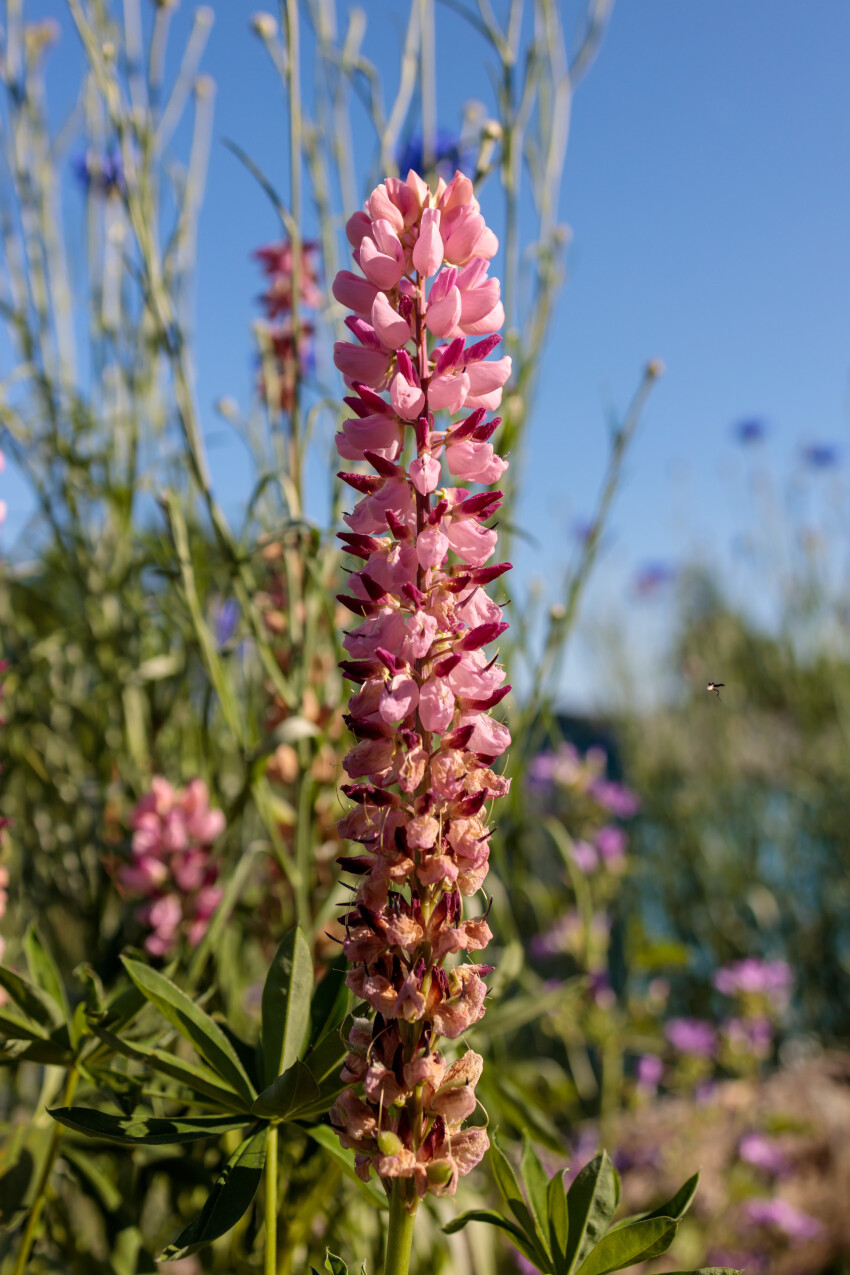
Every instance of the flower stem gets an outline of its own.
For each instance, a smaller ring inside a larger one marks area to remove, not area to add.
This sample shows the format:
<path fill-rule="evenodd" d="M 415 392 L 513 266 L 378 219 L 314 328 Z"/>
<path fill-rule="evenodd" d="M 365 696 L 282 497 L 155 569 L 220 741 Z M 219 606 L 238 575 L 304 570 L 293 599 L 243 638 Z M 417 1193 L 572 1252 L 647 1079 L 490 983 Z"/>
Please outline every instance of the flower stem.
<path fill-rule="evenodd" d="M 43 1162 L 15 1264 L 11 1275 L 23 1275 L 27 1268 L 30 1254 L 45 1202 L 49 1181 L 64 1127 L 55 1121 L 48 1148 Z M 72 1102 L 79 1075 L 76 1062 L 69 1071 L 62 1099 L 62 1106 L 69 1106 Z"/>
<path fill-rule="evenodd" d="M 276 1123 L 269 1124 L 266 1148 L 265 1179 L 265 1250 L 264 1275 L 277 1275 L 277 1194 L 278 1172 L 278 1127 Z"/>
<path fill-rule="evenodd" d="M 415 1218 L 415 1204 L 413 1211 L 409 1211 L 407 1203 L 406 1179 L 396 1178 L 393 1182 L 390 1200 L 390 1215 L 385 1264 L 384 1275 L 408 1275 Z"/>

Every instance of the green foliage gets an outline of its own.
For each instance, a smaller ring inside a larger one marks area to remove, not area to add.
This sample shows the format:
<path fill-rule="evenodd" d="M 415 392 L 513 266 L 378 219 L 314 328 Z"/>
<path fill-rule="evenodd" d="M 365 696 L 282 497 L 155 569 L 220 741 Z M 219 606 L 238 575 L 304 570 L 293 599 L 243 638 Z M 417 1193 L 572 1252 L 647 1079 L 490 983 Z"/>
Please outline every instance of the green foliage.
<path fill-rule="evenodd" d="M 478 1220 L 506 1232 L 514 1246 L 545 1275 L 608 1275 L 667 1252 L 677 1234 L 679 1223 L 693 1200 L 699 1175 L 690 1178 L 670 1201 L 645 1216 L 612 1224 L 620 1198 L 620 1178 L 605 1150 L 582 1168 L 566 1193 L 561 1171 L 548 1180 L 527 1135 L 524 1139 L 519 1178 L 494 1138 L 491 1148 L 491 1159 L 500 1193 L 514 1220 L 494 1210 L 473 1209 L 452 1220 L 444 1229 L 449 1235 Z M 735 1275 L 730 1268 L 710 1268 L 717 1275 Z M 678 1275 L 708 1275 L 705 1270 Z"/>

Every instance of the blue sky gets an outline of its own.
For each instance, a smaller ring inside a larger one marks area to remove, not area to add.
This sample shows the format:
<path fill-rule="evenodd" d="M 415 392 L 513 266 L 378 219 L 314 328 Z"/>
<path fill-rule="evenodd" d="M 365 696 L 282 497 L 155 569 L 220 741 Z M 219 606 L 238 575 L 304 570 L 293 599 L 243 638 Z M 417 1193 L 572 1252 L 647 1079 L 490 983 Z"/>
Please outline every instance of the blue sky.
<path fill-rule="evenodd" d="M 751 513 L 731 428 L 741 417 L 763 417 L 770 427 L 769 452 L 782 474 L 795 468 L 801 443 L 837 441 L 849 462 L 847 396 L 850 359 L 850 3 L 834 0 L 618 0 L 598 59 L 576 95 L 561 212 L 572 231 L 568 279 L 546 350 L 526 459 L 521 522 L 541 546 L 519 559 L 526 577 L 538 569 L 551 578 L 572 548 L 571 526 L 591 509 L 604 466 L 606 414 L 627 404 L 647 357 L 661 357 L 669 369 L 652 398 L 628 464 L 604 560 L 587 605 L 604 610 L 628 595 L 628 583 L 646 560 L 678 561 L 695 549 L 733 570 L 729 547 Z M 286 117 L 279 84 L 248 22 L 254 4 L 219 0 L 204 68 L 217 80 L 216 131 L 200 237 L 197 336 L 199 400 L 211 440 L 214 473 L 224 504 L 235 512 L 247 489 L 248 467 L 211 409 L 222 394 L 247 402 L 252 378 L 248 332 L 260 281 L 249 251 L 278 233 L 265 197 L 220 141 L 226 136 L 244 145 L 286 193 Z M 488 94 L 485 65 L 460 18 L 438 7 L 440 125 L 456 126 L 463 101 Z M 392 82 L 407 5 L 364 0 L 371 33 L 366 51 Z M 59 103 L 68 100 L 80 70 L 74 36 L 69 30 L 49 63 L 49 82 Z M 21 488 L 9 470 L 3 480 L 10 509 L 7 545 L 27 508 Z M 589 664 L 573 661 L 566 697 L 586 701 Z M 65 18 L 61 0 L 30 0 L 26 13 Z M 184 30 L 191 10 L 184 0 L 175 25 Z"/>

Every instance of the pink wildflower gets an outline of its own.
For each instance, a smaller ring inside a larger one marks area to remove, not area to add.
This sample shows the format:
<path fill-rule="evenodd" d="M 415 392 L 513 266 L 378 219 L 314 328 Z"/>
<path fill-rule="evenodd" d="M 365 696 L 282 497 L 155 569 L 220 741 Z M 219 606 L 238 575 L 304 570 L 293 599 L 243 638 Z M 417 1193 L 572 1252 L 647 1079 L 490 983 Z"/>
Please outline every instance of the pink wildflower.
<path fill-rule="evenodd" d="M 359 496 L 341 539 L 359 563 L 341 600 L 359 619 L 345 640 L 344 674 L 357 685 L 346 720 L 356 740 L 343 765 L 352 782 L 342 789 L 354 804 L 338 826 L 340 835 L 362 845 L 362 852 L 339 860 L 359 881 L 345 924 L 349 987 L 372 1008 L 373 1018 L 356 1020 L 342 1077 L 350 1083 L 330 1114 L 344 1146 L 355 1149 L 358 1174 L 412 1179 L 416 1193 L 454 1194 L 458 1179 L 478 1163 L 489 1145 L 484 1128 L 463 1126 L 474 1112 L 482 1059 L 471 1050 L 449 1065 L 437 1047 L 440 1036 L 455 1040 L 483 1016 L 489 966 L 458 958 L 481 951 L 492 937 L 485 918 L 464 919 L 462 899 L 478 892 L 487 873 L 490 833 L 485 811 L 509 786 L 491 767 L 510 744 L 509 730 L 490 714 L 510 688 L 491 648 L 505 628 L 501 610 L 484 591 L 510 564 L 490 565 L 497 534 L 485 525 L 499 507 L 501 494 L 450 486 L 443 470 L 469 484 L 491 484 L 507 467 L 490 442 L 499 420 L 485 422 L 510 374 L 510 359 L 487 360 L 499 337 L 466 344 L 466 335 L 492 333 L 503 321 L 497 280 L 487 279 L 487 264 L 498 244 L 484 222 L 470 182 L 460 173 L 431 192 L 413 171 L 405 181 L 387 178 L 346 226 L 362 275 L 341 271 L 332 290 L 355 314 L 347 323 L 360 345 L 337 347 L 336 362 L 354 392 L 345 401 L 352 413 L 338 436 L 338 450 L 345 461 L 366 461 L 373 471 L 340 474 Z M 473 409 L 464 419 L 436 426 L 434 411 L 458 412 L 466 404 Z"/>
<path fill-rule="evenodd" d="M 266 315 L 265 334 L 274 362 L 278 404 L 283 411 L 290 411 L 294 405 L 298 384 L 311 366 L 313 325 L 303 314 L 304 310 L 317 309 L 323 302 L 319 289 L 317 264 L 318 244 L 307 240 L 301 246 L 301 261 L 299 283 L 299 308 L 301 316 L 298 328 L 297 351 L 292 328 L 294 254 L 290 241 L 282 241 L 258 248 L 253 255 L 259 260 L 266 275 L 266 290 L 260 298 Z M 260 389 L 267 396 L 272 389 L 261 376 Z M 366 297 L 358 298 L 365 305 Z"/>
<path fill-rule="evenodd" d="M 138 920 L 150 931 L 144 946 L 154 956 L 165 956 L 172 952 L 181 936 L 194 946 L 200 941 L 221 898 L 221 890 L 215 886 L 219 868 L 211 859 L 211 846 L 226 826 L 222 811 L 210 809 L 208 789 L 201 779 L 193 779 L 185 789 L 176 789 L 164 778 L 157 776 L 152 781 L 150 790 L 138 803 L 131 818 L 133 832 L 131 860 L 118 870 L 118 883 L 127 892 L 145 900 L 136 913 Z"/>

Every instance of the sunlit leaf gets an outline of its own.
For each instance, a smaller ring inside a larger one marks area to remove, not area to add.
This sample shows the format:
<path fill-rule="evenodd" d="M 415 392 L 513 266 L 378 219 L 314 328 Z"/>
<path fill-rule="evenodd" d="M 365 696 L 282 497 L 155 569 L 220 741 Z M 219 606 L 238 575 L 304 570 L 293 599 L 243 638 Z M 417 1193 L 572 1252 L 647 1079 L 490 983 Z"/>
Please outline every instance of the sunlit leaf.
<path fill-rule="evenodd" d="M 610 1272 L 618 1271 L 666 1251 L 675 1237 L 678 1229 L 678 1223 L 669 1218 L 660 1217 L 640 1221 L 621 1229 L 613 1231 L 598 1242 L 578 1269 L 578 1275 L 606 1275 Z"/>
<path fill-rule="evenodd" d="M 160 1260 L 173 1261 L 190 1255 L 231 1229 L 249 1208 L 256 1194 L 262 1175 L 266 1151 L 267 1125 L 243 1142 L 228 1162 L 215 1184 L 201 1212 L 160 1255 Z"/>
<path fill-rule="evenodd" d="M 208 1137 L 216 1136 L 231 1129 L 244 1127 L 246 1120 L 237 1116 L 215 1116 L 162 1118 L 150 1116 L 138 1116 L 122 1117 L 83 1107 L 65 1107 L 50 1109 L 49 1114 L 61 1124 L 89 1136 L 127 1144 L 164 1145 L 185 1143 Z"/>
<path fill-rule="evenodd" d="M 270 1085 L 278 1077 L 289 1070 L 300 1054 L 308 1032 L 310 1020 L 310 1004 L 313 987 L 313 969 L 310 948 L 300 928 L 296 927 L 285 936 L 276 952 L 266 979 L 262 995 L 262 1035 L 265 1084 Z"/>

